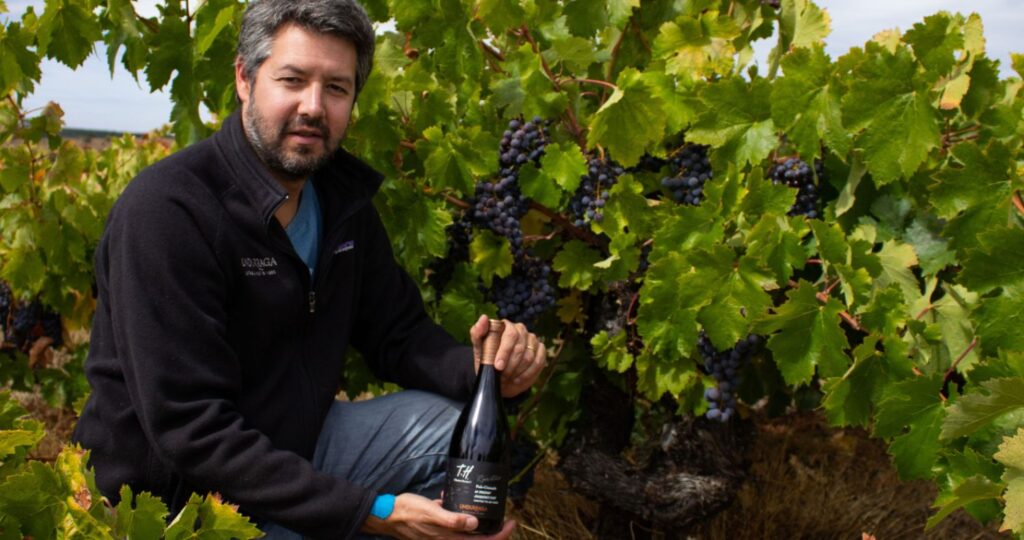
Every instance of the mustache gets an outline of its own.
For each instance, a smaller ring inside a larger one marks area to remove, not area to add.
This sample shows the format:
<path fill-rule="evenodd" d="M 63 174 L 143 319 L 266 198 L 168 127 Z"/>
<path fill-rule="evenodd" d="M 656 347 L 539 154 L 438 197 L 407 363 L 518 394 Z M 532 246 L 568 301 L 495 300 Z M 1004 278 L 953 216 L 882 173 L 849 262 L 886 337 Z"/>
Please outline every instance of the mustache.
<path fill-rule="evenodd" d="M 327 139 L 329 135 L 329 130 L 323 119 L 319 118 L 312 118 L 303 116 L 299 116 L 284 126 L 281 131 L 282 136 L 292 131 L 301 130 L 316 130 L 322 138 Z"/>

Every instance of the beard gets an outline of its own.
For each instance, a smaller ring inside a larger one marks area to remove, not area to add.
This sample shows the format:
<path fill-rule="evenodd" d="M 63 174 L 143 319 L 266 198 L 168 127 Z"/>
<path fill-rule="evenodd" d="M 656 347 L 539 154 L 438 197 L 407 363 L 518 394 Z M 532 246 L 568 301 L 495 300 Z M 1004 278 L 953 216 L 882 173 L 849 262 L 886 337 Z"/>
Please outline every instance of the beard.
<path fill-rule="evenodd" d="M 262 114 L 251 93 L 249 103 L 244 111 L 245 119 L 244 126 L 247 137 L 258 156 L 271 170 L 293 180 L 304 179 L 324 167 L 338 150 L 339 144 L 331 142 L 330 130 L 322 118 L 315 119 L 299 115 L 276 129 Z M 285 140 L 290 132 L 297 129 L 318 131 L 321 136 L 322 145 L 299 145 L 293 149 L 285 148 Z"/>

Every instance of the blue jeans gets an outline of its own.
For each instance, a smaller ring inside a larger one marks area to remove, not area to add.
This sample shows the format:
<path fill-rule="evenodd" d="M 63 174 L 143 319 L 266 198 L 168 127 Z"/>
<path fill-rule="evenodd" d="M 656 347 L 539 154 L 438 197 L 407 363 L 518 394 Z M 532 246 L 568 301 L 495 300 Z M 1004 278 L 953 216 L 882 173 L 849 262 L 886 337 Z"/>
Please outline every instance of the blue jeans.
<path fill-rule="evenodd" d="M 452 430 L 463 405 L 446 398 L 422 391 L 408 390 L 360 402 L 335 402 L 326 417 L 316 447 L 313 464 L 316 469 L 383 493 L 415 493 L 431 498 L 439 498 L 444 481 L 445 469 Z M 301 540 L 301 535 L 274 523 L 267 523 L 261 526 L 267 540 Z"/>

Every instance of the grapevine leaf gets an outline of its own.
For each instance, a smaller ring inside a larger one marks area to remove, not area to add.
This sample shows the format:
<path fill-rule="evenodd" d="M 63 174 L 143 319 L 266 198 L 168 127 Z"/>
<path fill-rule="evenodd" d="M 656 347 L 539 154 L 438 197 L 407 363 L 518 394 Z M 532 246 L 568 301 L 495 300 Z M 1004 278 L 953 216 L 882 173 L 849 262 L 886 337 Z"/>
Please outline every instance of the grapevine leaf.
<path fill-rule="evenodd" d="M 1004 289 L 1001 295 L 982 299 L 980 305 L 974 314 L 978 323 L 977 331 L 983 351 L 987 354 L 995 356 L 999 349 L 1010 350 L 1024 350 L 1024 334 L 1020 331 L 1024 326 L 1024 296 L 1019 288 Z"/>
<path fill-rule="evenodd" d="M 593 250 L 581 241 L 573 240 L 566 244 L 562 250 L 554 258 L 552 262 L 552 268 L 560 274 L 558 283 L 561 288 L 587 290 L 593 285 L 597 272 L 594 266 L 601 258 L 599 253 Z"/>
<path fill-rule="evenodd" d="M 760 257 L 759 261 L 761 265 L 772 270 L 776 283 L 785 283 L 792 274 L 794 268 L 802 268 L 807 257 L 801 242 L 806 227 L 805 222 L 801 220 L 798 224 L 804 229 L 791 227 L 792 222 L 778 214 L 765 214 L 751 230 L 747 238 L 748 244 L 748 252 Z"/>
<path fill-rule="evenodd" d="M 566 24 L 573 35 L 586 38 L 592 37 L 598 30 L 606 27 L 608 23 L 608 16 L 607 5 L 603 2 L 594 2 L 590 0 L 571 0 L 566 2 L 563 11 L 566 18 Z"/>
<path fill-rule="evenodd" d="M 183 19 L 184 14 L 180 12 L 181 8 L 178 4 L 172 3 L 164 7 L 158 31 L 152 34 L 149 55 L 147 60 L 145 73 L 151 91 L 162 89 L 169 81 L 172 72 L 176 70 L 182 71 L 187 70 L 191 71 L 192 57 L 191 53 L 192 49 L 188 26 Z"/>
<path fill-rule="evenodd" d="M 1024 79 L 1024 54 L 1016 53 L 1011 53 L 1011 64 L 1013 69 L 1017 72 L 1018 76 Z"/>
<path fill-rule="evenodd" d="M 827 380 L 824 385 L 826 396 L 823 402 L 824 409 L 831 425 L 838 426 L 867 426 L 873 405 L 879 398 L 889 375 L 889 369 L 886 360 L 881 352 L 877 350 L 878 337 L 870 336 L 853 351 L 854 363 L 843 376 Z"/>
<path fill-rule="evenodd" d="M 687 134 L 688 141 L 709 145 L 716 148 L 713 155 L 716 165 L 727 163 L 742 167 L 749 163 L 759 163 L 775 148 L 777 141 L 775 126 L 770 116 L 771 98 L 771 86 L 765 79 L 755 79 L 749 83 L 738 77 L 732 77 L 704 86 L 699 96 L 706 109 Z"/>
<path fill-rule="evenodd" d="M 665 116 L 661 111 L 663 105 L 661 100 L 644 82 L 639 72 L 631 68 L 627 68 L 620 73 L 616 82 L 617 86 L 610 97 L 594 115 L 591 120 L 591 130 L 588 142 L 590 149 L 599 145 L 608 149 L 620 164 L 627 167 L 636 164 L 646 149 L 662 138 L 666 122 Z"/>
<path fill-rule="evenodd" d="M 98 19 L 90 13 L 90 3 L 80 0 L 47 0 L 44 12 L 39 20 L 37 39 L 40 51 L 45 51 L 48 58 L 55 59 L 73 69 L 79 67 L 92 51 L 93 43 L 102 39 L 102 34 Z"/>
<path fill-rule="evenodd" d="M 473 81 L 479 80 L 484 60 L 479 46 L 474 36 L 464 27 L 456 26 L 448 29 L 443 40 L 443 46 L 437 47 L 435 55 L 439 73 L 453 83 L 460 84 L 468 78 Z"/>
<path fill-rule="evenodd" d="M 115 530 L 118 537 L 127 538 L 159 538 L 163 533 L 168 512 L 166 505 L 158 498 L 146 492 L 134 496 L 130 487 L 124 484 L 120 491 L 120 501 L 116 508 L 117 512 L 117 518 Z"/>
<path fill-rule="evenodd" d="M 997 452 L 993 456 L 994 459 L 1009 468 L 1016 469 L 1024 471 L 1024 427 L 1017 429 L 1016 435 L 1004 437 Z"/>
<path fill-rule="evenodd" d="M 894 283 L 884 288 L 880 287 L 876 290 L 873 298 L 860 315 L 861 325 L 884 335 L 894 335 L 899 327 L 906 323 L 907 317 L 907 310 L 901 290 Z"/>
<path fill-rule="evenodd" d="M 921 269 L 926 276 L 932 276 L 948 266 L 957 264 L 956 254 L 948 246 L 948 242 L 932 230 L 922 216 L 918 216 L 907 228 L 905 232 L 905 238 L 913 247 L 919 258 Z"/>
<path fill-rule="evenodd" d="M 53 470 L 39 461 L 29 461 L 25 467 L 0 481 L 0 514 L 14 515 L 21 524 L 21 531 L 27 536 L 38 538 L 51 538 L 59 523 L 64 510 L 61 500 L 64 491 L 57 476 Z"/>
<path fill-rule="evenodd" d="M 0 189 L 7 193 L 15 193 L 30 180 L 30 172 L 28 167 L 24 164 L 17 161 L 4 159 L 4 168 L 0 170 Z"/>
<path fill-rule="evenodd" d="M 716 73 L 729 73 L 732 69 L 735 49 L 731 41 L 740 35 L 740 31 L 734 19 L 717 11 L 709 11 L 692 15 L 684 15 L 671 22 L 662 25 L 654 42 L 653 55 L 665 61 L 665 73 L 695 79 L 711 76 Z"/>
<path fill-rule="evenodd" d="M 786 214 L 795 202 L 796 191 L 780 184 L 776 185 L 770 181 L 762 178 L 751 178 L 747 183 L 748 190 L 743 199 L 741 205 L 742 212 L 751 217 L 769 216 L 769 219 Z"/>
<path fill-rule="evenodd" d="M 20 429 L 0 431 L 0 461 L 7 456 L 14 454 L 18 448 L 31 448 L 41 440 L 45 434 L 41 427 L 37 427 L 37 429 L 33 430 Z"/>
<path fill-rule="evenodd" d="M 0 28 L 0 94 L 6 95 L 22 84 L 27 84 L 29 91 L 32 87 L 30 81 L 39 81 L 41 76 L 40 59 L 31 49 L 32 36 L 16 23 L 11 23 L 4 28 Z"/>
<path fill-rule="evenodd" d="M 425 197 L 408 184 L 393 183 L 390 187 L 381 190 L 387 202 L 379 206 L 379 211 L 389 226 L 388 232 L 396 257 L 405 269 L 413 275 L 418 275 L 422 264 L 431 258 L 445 256 L 447 239 L 445 230 L 452 222 L 452 217 L 445 207 L 443 201 Z"/>
<path fill-rule="evenodd" d="M 569 70 L 585 72 L 592 63 L 599 61 L 607 60 L 609 54 L 594 49 L 593 44 L 588 40 L 573 36 L 565 36 L 552 41 L 552 47 L 543 53 L 550 65 L 564 64 Z"/>
<path fill-rule="evenodd" d="M 587 173 L 587 163 L 577 147 L 571 143 L 566 142 L 560 144 L 552 143 L 545 148 L 545 152 L 541 159 L 541 171 L 565 191 L 571 193 L 575 191 L 580 183 L 581 177 Z"/>
<path fill-rule="evenodd" d="M 196 537 L 194 533 L 195 525 L 199 516 L 199 507 L 202 502 L 202 498 L 197 494 L 193 493 L 190 497 L 186 504 L 177 515 L 167 526 L 162 537 L 166 540 L 184 540 Z"/>
<path fill-rule="evenodd" d="M 632 13 L 633 8 L 640 8 L 640 0 L 606 0 L 608 12 L 609 22 L 616 27 L 621 27 L 627 22 Z"/>
<path fill-rule="evenodd" d="M 904 36 L 904 40 L 911 46 L 919 62 L 928 70 L 938 74 L 946 74 L 952 69 L 956 61 L 954 54 L 956 50 L 961 49 L 964 45 L 963 35 L 948 13 L 941 12 L 930 16 L 925 17 L 923 21 L 915 24 Z"/>
<path fill-rule="evenodd" d="M 961 282 L 972 289 L 981 292 L 986 292 L 996 287 L 1017 286 L 1024 284 L 1024 246 L 1024 236 L 1019 228 L 1002 228 L 983 233 L 977 240 L 981 247 L 968 250 L 967 258 L 963 261 L 964 269 L 961 275 Z"/>
<path fill-rule="evenodd" d="M 851 256 L 845 235 L 837 224 L 827 224 L 818 220 L 810 220 L 809 224 L 817 241 L 818 251 L 822 259 L 832 264 L 845 264 L 849 262 Z"/>
<path fill-rule="evenodd" d="M 250 539 L 262 536 L 262 532 L 245 516 L 239 513 L 237 506 L 223 502 L 220 496 L 216 494 L 209 494 L 203 501 L 199 508 L 199 517 L 201 524 L 202 538 L 218 540 Z"/>
<path fill-rule="evenodd" d="M 476 320 L 479 313 L 494 313 L 498 310 L 487 302 L 478 284 L 478 276 L 473 267 L 468 264 L 457 264 L 452 277 L 443 292 L 437 311 L 439 321 L 449 333 L 455 336 L 465 335 L 466 329 L 470 328 Z"/>
<path fill-rule="evenodd" d="M 887 388 L 878 407 L 874 434 L 878 437 L 894 438 L 889 449 L 894 458 L 898 474 L 902 479 L 919 478 L 926 476 L 937 458 L 940 449 L 939 438 L 943 415 L 940 391 L 942 384 L 942 374 L 931 376 L 922 376 L 898 383 Z"/>
<path fill-rule="evenodd" d="M 600 366 L 611 371 L 623 373 L 631 367 L 634 361 L 633 357 L 626 348 L 626 332 L 621 331 L 612 335 L 605 331 L 601 331 L 590 340 L 594 353 L 594 357 Z"/>
<path fill-rule="evenodd" d="M 748 334 L 751 317 L 765 311 L 770 303 L 770 298 L 763 288 L 770 280 L 757 266 L 753 256 L 743 256 L 737 262 L 733 249 L 719 245 L 710 250 L 696 250 L 687 257 L 694 270 L 681 276 L 679 283 L 681 287 L 703 292 L 690 305 L 702 304 L 698 317 L 713 344 L 720 350 L 728 349 Z"/>
<path fill-rule="evenodd" d="M 513 259 L 509 243 L 505 238 L 496 235 L 488 230 L 475 232 L 470 248 L 470 256 L 474 265 L 480 272 L 482 281 L 489 287 L 494 277 L 507 277 L 512 273 Z"/>
<path fill-rule="evenodd" d="M 475 153 L 473 149 L 479 146 L 461 144 L 461 138 L 456 135 L 445 133 L 439 126 L 433 126 L 423 132 L 423 138 L 416 143 L 416 150 L 418 154 L 427 156 L 424 163 L 425 173 L 431 186 L 439 190 L 452 189 L 462 193 L 472 193 L 475 183 L 473 173 L 469 166 L 470 158 Z M 464 154 L 462 150 L 470 150 L 471 154 Z"/>
<path fill-rule="evenodd" d="M 984 392 L 970 392 L 961 397 L 955 404 L 950 407 L 948 415 L 943 423 L 941 437 L 947 439 L 969 435 L 998 417 L 1008 412 L 1024 407 L 1024 378 L 1013 377 L 987 380 L 980 384 Z"/>
<path fill-rule="evenodd" d="M 509 28 L 521 25 L 524 17 L 524 12 L 519 2 L 512 0 L 479 0 L 476 7 L 478 14 L 488 27 L 496 34 L 500 34 Z"/>
<path fill-rule="evenodd" d="M 695 291 L 685 291 L 679 285 L 680 275 L 690 268 L 679 253 L 672 253 L 651 262 L 640 293 L 640 304 L 637 317 L 637 327 L 646 345 L 654 355 L 669 358 L 676 358 L 687 355 L 693 350 L 696 343 L 698 332 L 696 317 L 698 307 L 686 299 L 685 294 L 694 295 Z"/>
<path fill-rule="evenodd" d="M 823 377 L 841 376 L 848 368 L 848 360 L 844 352 L 849 346 L 840 324 L 839 315 L 844 306 L 831 297 L 823 305 L 818 299 L 813 285 L 801 280 L 796 288 L 787 292 L 787 302 L 776 309 L 774 314 L 762 318 L 755 327 L 756 332 L 762 334 L 774 334 L 769 338 L 768 345 L 787 384 L 794 385 L 804 384 L 810 381 L 817 365 Z"/>
<path fill-rule="evenodd" d="M 592 224 L 596 232 L 605 232 L 614 238 L 621 233 L 628 232 L 641 237 L 647 237 L 653 233 L 652 228 L 657 225 L 651 217 L 647 199 L 643 195 L 644 186 L 630 174 L 626 174 L 619 177 L 616 185 L 612 187 L 602 222 Z"/>
<path fill-rule="evenodd" d="M 556 182 L 543 167 L 539 169 L 532 164 L 528 162 L 519 171 L 519 186 L 524 195 L 548 208 L 560 208 L 564 193 Z"/>
<path fill-rule="evenodd" d="M 1010 172 L 1014 166 L 1014 157 L 1008 148 L 1000 142 L 994 140 L 984 149 L 973 142 L 954 145 L 951 154 L 958 166 L 947 167 L 934 175 L 936 183 L 931 186 L 932 201 L 942 217 L 952 217 L 958 213 L 971 207 L 976 207 L 994 199 L 1008 197 L 1012 188 Z"/>
<path fill-rule="evenodd" d="M 222 31 L 234 22 L 237 8 L 237 4 L 233 0 L 229 3 L 221 2 L 207 2 L 202 5 L 195 17 L 196 24 L 195 31 L 195 54 L 200 57 L 208 51 Z M 216 8 L 215 16 L 210 14 Z"/>
<path fill-rule="evenodd" d="M 900 286 L 907 304 L 913 304 L 922 294 L 920 285 L 911 268 L 919 263 L 912 246 L 904 244 L 900 244 L 895 241 L 884 242 L 882 249 L 877 255 L 882 267 L 882 274 L 878 279 L 878 285 L 884 287 L 891 283 L 895 283 Z"/>
<path fill-rule="evenodd" d="M 1002 485 L 994 482 L 980 475 L 976 475 L 968 478 L 954 488 L 950 497 L 937 500 L 934 506 L 939 510 L 926 521 L 925 531 L 932 528 L 956 510 L 964 507 L 974 502 L 990 499 L 995 499 L 999 497 L 1003 489 Z"/>
<path fill-rule="evenodd" d="M 856 140 L 856 147 L 864 151 L 865 162 L 876 184 L 883 185 L 913 174 L 928 156 L 929 152 L 940 145 L 940 134 L 935 110 L 931 106 L 927 90 L 914 87 L 916 64 L 910 50 L 902 46 L 891 52 L 874 42 L 868 42 L 863 60 L 854 70 L 850 91 L 843 99 L 844 125 L 855 130 L 863 130 Z"/>
<path fill-rule="evenodd" d="M 636 359 L 636 364 L 638 379 L 636 384 L 637 390 L 654 402 L 667 393 L 677 397 L 688 388 L 700 383 L 700 378 L 692 361 L 687 358 L 675 358 L 668 361 L 646 353 Z"/>
<path fill-rule="evenodd" d="M 664 106 L 662 113 L 665 117 L 667 130 L 670 133 L 675 133 L 684 129 L 696 118 L 703 107 L 696 93 L 688 88 L 677 88 L 675 79 L 661 71 L 653 70 L 644 71 L 642 76 L 647 85 Z"/>
<path fill-rule="evenodd" d="M 772 90 L 771 111 L 774 122 L 785 130 L 805 160 L 809 160 L 820 155 L 822 142 L 838 155 L 847 155 L 851 145 L 851 137 L 844 127 L 842 121 L 840 89 L 833 83 L 833 67 L 822 46 L 816 45 L 811 49 L 800 48 L 786 55 L 782 62 L 784 77 L 776 81 Z"/>
<path fill-rule="evenodd" d="M 831 21 L 828 13 L 809 0 L 784 0 L 780 9 L 780 40 L 783 45 L 783 53 L 795 48 L 808 47 L 822 43 L 831 31 L 830 26 Z"/>
<path fill-rule="evenodd" d="M 1004 513 L 1005 517 L 1000 530 L 1010 530 L 1018 534 L 1024 531 L 1024 477 L 1018 477 L 1013 479 L 1009 482 L 1003 495 L 1005 503 Z"/>

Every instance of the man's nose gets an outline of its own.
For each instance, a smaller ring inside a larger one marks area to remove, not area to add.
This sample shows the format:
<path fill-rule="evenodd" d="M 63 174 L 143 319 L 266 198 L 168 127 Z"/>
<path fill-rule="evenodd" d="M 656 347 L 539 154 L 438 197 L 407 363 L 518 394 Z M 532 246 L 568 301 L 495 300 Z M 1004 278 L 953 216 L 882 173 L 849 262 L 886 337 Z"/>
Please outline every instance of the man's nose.
<path fill-rule="evenodd" d="M 298 111 L 300 115 L 316 118 L 322 117 L 324 113 L 323 109 L 322 92 L 323 90 L 322 85 L 314 83 L 309 85 L 303 92 Z"/>

